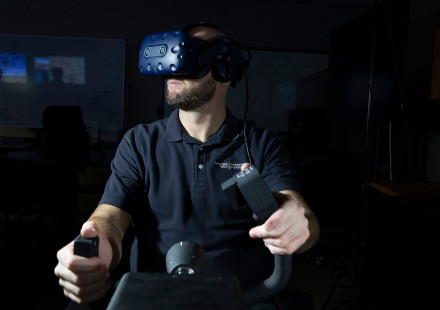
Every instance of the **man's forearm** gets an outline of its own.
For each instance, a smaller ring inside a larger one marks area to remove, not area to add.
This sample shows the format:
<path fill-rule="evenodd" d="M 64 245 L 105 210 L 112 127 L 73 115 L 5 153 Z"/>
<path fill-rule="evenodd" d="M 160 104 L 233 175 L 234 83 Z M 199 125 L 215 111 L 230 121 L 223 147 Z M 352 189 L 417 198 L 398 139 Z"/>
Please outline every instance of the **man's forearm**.
<path fill-rule="evenodd" d="M 93 222 L 97 225 L 99 230 L 104 236 L 108 241 L 111 247 L 112 251 L 112 256 L 110 265 L 109 270 L 113 269 L 119 264 L 122 254 L 122 241 L 126 231 L 128 227 L 131 222 L 131 216 L 127 213 L 113 206 L 109 205 L 99 205 L 88 220 Z"/>

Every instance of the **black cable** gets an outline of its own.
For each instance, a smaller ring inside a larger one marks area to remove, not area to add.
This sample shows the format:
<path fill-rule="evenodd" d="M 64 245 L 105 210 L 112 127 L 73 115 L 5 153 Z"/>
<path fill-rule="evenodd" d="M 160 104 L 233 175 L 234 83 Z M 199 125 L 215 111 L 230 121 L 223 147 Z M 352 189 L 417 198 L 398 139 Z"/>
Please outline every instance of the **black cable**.
<path fill-rule="evenodd" d="M 247 70 L 245 73 L 245 88 L 246 94 L 245 103 L 245 107 L 243 119 L 243 133 L 245 144 L 247 154 L 249 161 L 250 164 L 252 164 L 252 160 L 250 154 L 247 138 L 246 130 L 247 116 L 249 101 L 249 90 L 248 79 Z"/>
<path fill-rule="evenodd" d="M 393 168 L 392 151 L 392 121 L 390 121 L 389 124 L 389 131 L 388 142 L 389 160 L 389 175 L 390 181 L 393 181 Z"/>

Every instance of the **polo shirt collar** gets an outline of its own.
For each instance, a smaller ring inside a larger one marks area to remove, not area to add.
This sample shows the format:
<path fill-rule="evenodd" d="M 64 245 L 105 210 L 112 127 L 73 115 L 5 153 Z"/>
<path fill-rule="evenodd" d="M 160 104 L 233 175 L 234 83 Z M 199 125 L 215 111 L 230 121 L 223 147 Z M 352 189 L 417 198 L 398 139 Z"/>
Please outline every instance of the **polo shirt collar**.
<path fill-rule="evenodd" d="M 222 141 L 230 141 L 234 140 L 238 138 L 243 128 L 242 122 L 235 117 L 230 111 L 228 108 L 226 118 L 223 124 L 218 132 L 217 132 L 215 136 L 217 137 L 219 143 Z"/>
<path fill-rule="evenodd" d="M 183 138 L 183 133 L 178 115 L 178 109 L 175 109 L 170 115 L 168 120 L 166 124 L 166 126 L 164 138 L 166 141 L 173 142 L 177 142 L 182 140 Z"/>
<path fill-rule="evenodd" d="M 240 121 L 227 109 L 227 113 L 226 118 L 223 124 L 217 133 L 207 140 L 206 143 L 212 144 L 215 143 L 219 143 L 222 141 L 230 141 L 234 140 L 238 138 L 242 130 L 242 122 Z M 180 121 L 178 115 L 178 109 L 175 109 L 170 115 L 166 125 L 165 134 L 164 139 L 169 142 L 176 142 L 184 140 L 184 134 L 182 130 Z"/>

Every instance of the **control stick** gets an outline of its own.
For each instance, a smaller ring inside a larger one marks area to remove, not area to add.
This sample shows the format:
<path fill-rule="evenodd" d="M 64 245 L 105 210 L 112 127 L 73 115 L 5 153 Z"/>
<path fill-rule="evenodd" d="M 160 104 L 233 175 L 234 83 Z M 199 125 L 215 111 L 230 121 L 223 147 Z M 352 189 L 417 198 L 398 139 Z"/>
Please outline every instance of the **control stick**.
<path fill-rule="evenodd" d="M 290 278 L 292 264 L 291 255 L 274 255 L 274 269 L 272 275 L 263 281 L 242 291 L 238 279 L 232 275 L 206 274 L 206 257 L 203 248 L 191 241 L 181 241 L 172 246 L 169 250 L 166 257 L 166 265 L 168 274 L 137 272 L 127 272 L 120 280 L 106 310 L 124 310 L 140 308 L 154 310 L 158 309 L 181 310 L 204 309 L 208 310 L 223 309 L 237 310 L 245 308 L 270 298 L 284 288 Z M 259 223 L 264 222 L 278 207 L 274 196 L 254 166 L 251 166 L 222 183 L 222 189 L 232 204 L 239 205 L 247 203 L 253 212 L 254 219 Z M 84 256 L 91 255 L 97 255 L 97 240 L 86 239 L 80 236 L 75 239 L 75 251 Z"/>

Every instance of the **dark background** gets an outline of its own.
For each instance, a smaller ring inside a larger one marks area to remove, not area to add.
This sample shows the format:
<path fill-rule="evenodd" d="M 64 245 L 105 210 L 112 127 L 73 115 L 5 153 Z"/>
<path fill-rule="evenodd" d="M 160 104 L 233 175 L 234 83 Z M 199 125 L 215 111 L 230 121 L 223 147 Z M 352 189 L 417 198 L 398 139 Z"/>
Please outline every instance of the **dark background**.
<path fill-rule="evenodd" d="M 3 0 L 0 4 L 0 33 L 115 39 L 125 40 L 125 130 L 139 123 L 148 123 L 163 117 L 163 82 L 161 78 L 140 75 L 138 71 L 138 49 L 144 37 L 148 34 L 166 30 L 195 21 L 210 21 L 244 44 L 257 49 L 329 53 L 329 70 L 320 75 L 304 79 L 305 90 L 320 94 L 319 104 L 303 101 L 300 107 L 290 113 L 289 132 L 282 132 L 299 174 L 304 196 L 316 213 L 322 225 L 322 239 L 310 256 L 325 261 L 341 254 L 329 251 L 342 243 L 363 262 L 364 287 L 362 291 L 409 301 L 406 305 L 416 307 L 433 297 L 428 283 L 437 264 L 431 257 L 438 231 L 438 192 L 421 191 L 408 197 L 394 199 L 372 190 L 367 186 L 369 180 L 406 181 L 409 187 L 416 181 L 426 185 L 440 180 L 438 102 L 430 99 L 430 93 L 435 29 L 440 29 L 440 4 L 433 0 L 387 1 L 356 0 L 228 1 L 212 3 L 205 1 L 117 1 L 37 1 Z M 93 162 L 89 162 L 77 172 L 66 172 L 56 179 L 58 184 L 33 165 L 27 166 L 6 149 L 2 150 L 2 230 L 1 265 L 8 275 L 5 282 L 12 300 L 23 306 L 30 305 L 47 309 L 59 309 L 65 301 L 53 275 L 56 250 L 75 236 L 76 230 L 96 205 L 108 172 L 108 162 L 114 150 L 98 155 L 94 153 L 99 147 L 92 150 Z M 28 141 L 36 135 L 37 129 L 0 128 L 1 141 L 24 136 Z M 34 212 L 21 211 L 18 205 L 26 207 L 38 199 L 47 202 L 48 196 L 56 197 L 56 212 L 47 214 L 37 205 Z M 64 209 L 67 200 L 78 206 L 73 231 L 63 231 Z M 363 79 L 351 79 L 356 85 L 344 84 L 344 74 L 352 74 L 355 64 Z M 369 119 L 366 114 L 370 94 L 373 111 Z M 372 41 L 376 48 L 374 55 L 375 66 L 371 72 Z M 372 17 L 377 17 L 376 32 L 372 36 Z M 57 188 L 60 184 L 69 189 L 64 195 Z M 24 197 L 26 192 L 33 192 L 29 202 Z M 389 137 L 390 126 L 392 130 L 391 149 Z M 370 11 L 376 3 L 378 11 Z M 369 78 L 373 83 L 369 93 Z M 105 160 L 95 160 L 105 154 Z M 380 302 L 370 308 L 380 308 Z M 71 173 L 75 181 L 69 183 Z M 7 203 L 17 208 L 6 208 Z M 41 183 L 49 179 L 53 183 Z"/>

